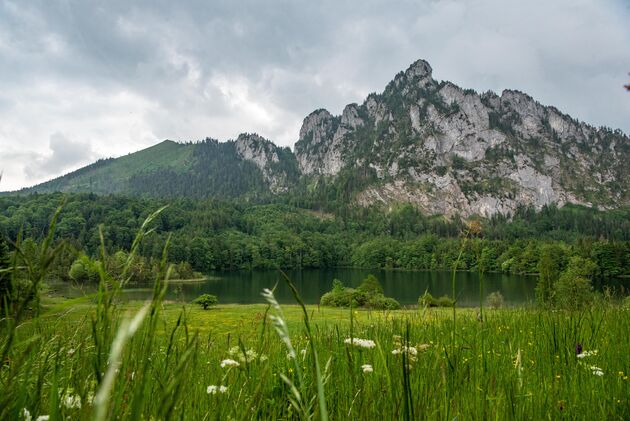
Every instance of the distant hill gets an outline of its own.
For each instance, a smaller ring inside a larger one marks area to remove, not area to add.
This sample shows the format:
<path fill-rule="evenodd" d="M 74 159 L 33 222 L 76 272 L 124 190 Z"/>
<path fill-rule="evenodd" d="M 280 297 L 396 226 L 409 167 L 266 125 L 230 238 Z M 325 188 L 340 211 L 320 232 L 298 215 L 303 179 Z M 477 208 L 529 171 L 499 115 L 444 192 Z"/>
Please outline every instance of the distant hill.
<path fill-rule="evenodd" d="M 255 134 L 242 134 L 236 141 L 220 142 L 211 138 L 198 143 L 178 143 L 168 140 L 146 149 L 118 158 L 105 159 L 53 180 L 22 190 L 17 193 L 86 192 L 101 194 L 118 193 L 167 197 L 185 197 L 202 198 L 219 196 L 223 197 L 256 196 L 286 191 L 298 175 L 297 163 L 289 148 L 281 148 Z"/>
<path fill-rule="evenodd" d="M 490 215 L 512 213 L 522 205 L 539 209 L 546 205 L 571 203 L 608 209 L 630 205 L 630 139 L 622 131 L 593 127 L 574 119 L 553 107 L 542 105 L 524 93 L 507 89 L 500 95 L 490 92 L 482 94 L 433 79 L 431 65 L 420 59 L 395 77 L 380 94 L 370 94 L 363 103 L 346 105 L 341 116 L 334 116 L 322 108 L 305 117 L 293 152 L 255 134 L 242 134 L 236 140 L 222 143 L 211 139 L 198 143 L 183 144 L 167 141 L 142 151 L 115 159 L 102 160 L 72 173 L 24 190 L 19 193 L 63 191 L 71 192 L 116 193 L 170 197 L 268 197 L 288 193 L 307 201 L 332 204 L 351 203 L 360 205 L 410 203 L 430 214 Z"/>

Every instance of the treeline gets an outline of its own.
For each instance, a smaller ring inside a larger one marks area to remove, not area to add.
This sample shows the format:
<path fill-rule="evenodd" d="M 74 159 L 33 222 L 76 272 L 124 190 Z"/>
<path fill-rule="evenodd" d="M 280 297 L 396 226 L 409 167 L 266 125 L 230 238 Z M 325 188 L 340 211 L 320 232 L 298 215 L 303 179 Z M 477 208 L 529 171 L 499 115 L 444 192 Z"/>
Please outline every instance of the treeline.
<path fill-rule="evenodd" d="M 574 206 L 560 208 L 548 207 L 537 213 L 529 209 L 521 209 L 510 219 L 502 217 L 478 221 L 479 231 L 464 239 L 467 224 L 459 218 L 429 217 L 407 204 L 385 210 L 378 208 L 346 208 L 336 216 L 286 204 L 251 204 L 241 201 L 226 201 L 181 199 L 171 201 L 169 206 L 155 221 L 155 232 L 144 241 L 139 251 L 146 259 L 160 259 L 166 239 L 170 236 L 169 261 L 189 263 L 193 271 L 290 268 L 320 268 L 346 266 L 373 268 L 430 269 L 451 269 L 458 259 L 460 270 L 476 270 L 482 264 L 485 270 L 515 273 L 538 273 L 541 257 L 547 254 L 546 247 L 552 247 L 561 270 L 574 255 L 596 263 L 598 276 L 630 275 L 630 212 L 626 210 L 605 212 Z M 63 239 L 74 249 L 95 257 L 100 246 L 99 226 L 102 226 L 106 246 L 112 255 L 119 250 L 129 250 L 136 232 L 148 215 L 165 204 L 163 200 L 82 194 L 49 194 L 0 198 L 0 234 L 12 242 L 20 235 L 38 241 L 46 233 L 53 211 L 65 200 L 65 205 L 57 226 L 56 240 Z"/>

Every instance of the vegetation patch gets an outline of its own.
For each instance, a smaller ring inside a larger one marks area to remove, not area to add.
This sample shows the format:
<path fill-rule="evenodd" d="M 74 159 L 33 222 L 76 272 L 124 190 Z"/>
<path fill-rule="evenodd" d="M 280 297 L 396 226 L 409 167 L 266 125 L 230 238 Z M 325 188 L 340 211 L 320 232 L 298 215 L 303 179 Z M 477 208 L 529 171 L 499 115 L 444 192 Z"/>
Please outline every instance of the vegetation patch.
<path fill-rule="evenodd" d="M 349 307 L 356 308 L 361 307 L 374 309 L 395 310 L 401 307 L 399 303 L 393 298 L 384 296 L 383 290 L 377 278 L 373 275 L 368 275 L 356 289 L 345 287 L 339 279 L 333 280 L 333 287 L 331 291 L 326 293 L 321 297 L 320 304 L 324 306 L 337 307 Z"/>

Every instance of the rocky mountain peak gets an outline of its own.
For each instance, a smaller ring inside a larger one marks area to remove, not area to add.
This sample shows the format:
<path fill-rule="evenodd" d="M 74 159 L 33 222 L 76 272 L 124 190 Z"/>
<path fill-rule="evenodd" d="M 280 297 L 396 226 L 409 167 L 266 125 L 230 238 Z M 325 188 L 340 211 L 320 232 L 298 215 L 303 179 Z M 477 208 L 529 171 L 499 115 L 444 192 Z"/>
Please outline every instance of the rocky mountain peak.
<path fill-rule="evenodd" d="M 525 93 L 506 89 L 500 96 L 492 92 L 481 94 L 448 82 L 439 83 L 432 78 L 432 67 L 424 60 L 417 60 L 404 72 L 400 72 L 381 94 L 370 94 L 362 105 L 352 104 L 345 107 L 341 116 L 334 116 L 324 110 L 315 111 L 305 119 L 295 151 L 301 171 L 306 175 L 336 176 L 343 170 L 346 176 L 355 172 L 365 186 L 355 194 L 355 200 L 361 204 L 410 202 L 430 213 L 490 216 L 497 213 L 510 213 L 520 206 L 533 206 L 538 209 L 547 204 L 573 203 L 608 207 L 630 205 L 630 139 L 618 131 L 596 129 L 576 121 L 552 107 L 544 106 Z M 366 183 L 372 170 L 374 180 Z"/>
<path fill-rule="evenodd" d="M 411 80 L 419 80 L 432 79 L 432 68 L 428 62 L 422 59 L 415 62 L 409 66 L 405 73 L 406 77 Z"/>

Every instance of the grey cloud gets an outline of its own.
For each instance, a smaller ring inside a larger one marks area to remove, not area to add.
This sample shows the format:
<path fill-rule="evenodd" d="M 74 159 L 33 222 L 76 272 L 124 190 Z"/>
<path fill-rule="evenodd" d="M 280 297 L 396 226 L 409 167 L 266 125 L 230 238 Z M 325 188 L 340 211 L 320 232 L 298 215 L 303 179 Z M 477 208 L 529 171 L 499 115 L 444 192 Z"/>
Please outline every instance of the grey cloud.
<path fill-rule="evenodd" d="M 50 154 L 44 154 L 26 153 L 29 162 L 25 167 L 25 172 L 28 177 L 32 179 L 37 179 L 54 174 L 58 174 L 70 168 L 89 163 L 94 157 L 92 149 L 90 145 L 85 143 L 74 141 L 67 138 L 62 133 L 55 133 L 50 136 L 49 145 L 51 152 Z"/>
<path fill-rule="evenodd" d="M 436 77 L 482 91 L 516 88 L 592 124 L 619 127 L 630 133 L 630 95 L 621 89 L 630 70 L 630 8 L 623 0 L 592 0 L 522 1 L 488 0 L 325 1 L 287 0 L 273 2 L 224 0 L 150 1 L 43 0 L 28 2 L 6 0 L 0 4 L 0 139 L 0 146 L 30 140 L 45 148 L 50 124 L 73 139 L 89 139 L 96 156 L 123 154 L 164 138 L 192 140 L 209 136 L 222 139 L 233 138 L 243 131 L 255 131 L 281 144 L 290 145 L 296 140 L 302 117 L 320 106 L 339 114 L 346 103 L 362 101 L 367 93 L 381 90 L 392 77 L 420 57 L 431 62 Z M 75 99 L 62 93 L 93 93 L 93 97 L 81 98 L 82 109 L 55 106 Z M 24 111 L 47 102 L 56 104 L 35 122 Z M 110 111 L 129 102 L 114 98 L 133 98 L 134 118 Z M 77 123 L 77 112 L 95 115 L 91 127 L 85 114 Z M 30 132 L 22 127 L 32 123 Z"/>

